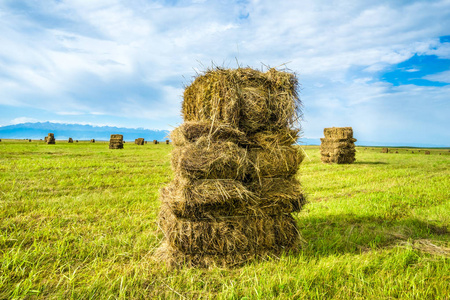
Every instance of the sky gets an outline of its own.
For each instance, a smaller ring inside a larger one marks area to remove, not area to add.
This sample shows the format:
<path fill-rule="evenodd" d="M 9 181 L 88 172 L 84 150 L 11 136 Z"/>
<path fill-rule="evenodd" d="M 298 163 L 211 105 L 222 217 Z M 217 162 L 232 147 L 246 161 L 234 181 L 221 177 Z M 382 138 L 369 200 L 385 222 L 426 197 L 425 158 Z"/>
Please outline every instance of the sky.
<path fill-rule="evenodd" d="M 323 138 L 323 127 L 352 126 L 356 138 L 362 141 L 411 144 L 450 145 L 450 0 L 434 1 L 356 1 L 335 0 L 303 1 L 241 0 L 227 1 L 175 0 L 161 1 L 139 0 L 53 0 L 42 1 L 0 0 L 0 126 L 29 122 L 55 122 L 170 130 L 182 123 L 180 112 L 183 92 L 197 74 L 213 66 L 232 68 L 248 66 L 263 70 L 272 67 L 296 73 L 301 86 L 300 95 L 303 105 L 302 131 L 305 138 Z"/>

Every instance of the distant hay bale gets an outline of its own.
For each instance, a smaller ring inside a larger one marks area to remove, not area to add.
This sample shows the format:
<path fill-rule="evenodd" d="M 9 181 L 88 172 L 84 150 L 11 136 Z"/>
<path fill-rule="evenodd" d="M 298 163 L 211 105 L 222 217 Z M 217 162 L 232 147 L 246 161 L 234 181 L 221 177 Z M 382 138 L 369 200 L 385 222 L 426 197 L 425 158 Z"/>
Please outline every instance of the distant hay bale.
<path fill-rule="evenodd" d="M 91 139 L 90 142 L 91 143 L 95 143 L 95 139 Z"/>
<path fill-rule="evenodd" d="M 153 144 L 158 144 L 159 142 L 157 140 L 153 140 Z"/>
<path fill-rule="evenodd" d="M 77 143 L 78 143 L 78 140 L 74 141 Z"/>
<path fill-rule="evenodd" d="M 45 137 L 45 142 L 48 144 L 55 144 L 55 140 L 54 135 L 53 133 L 48 133 L 48 135 L 49 136 Z"/>
<path fill-rule="evenodd" d="M 414 151 L 411 151 L 412 154 L 414 154 Z"/>
<path fill-rule="evenodd" d="M 165 142 L 167 145 L 171 143 L 169 142 L 171 141 L 167 140 Z"/>
<path fill-rule="evenodd" d="M 389 149 L 387 148 L 382 148 L 381 154 L 382 153 L 389 153 Z"/>
<path fill-rule="evenodd" d="M 146 144 L 147 144 L 147 141 L 143 142 Z"/>
<path fill-rule="evenodd" d="M 31 142 L 33 140 L 30 139 L 27 141 Z"/>
<path fill-rule="evenodd" d="M 430 155 L 431 154 L 430 151 L 427 150 L 423 153 L 426 155 Z"/>
<path fill-rule="evenodd" d="M 396 151 L 394 152 L 397 154 L 400 152 Z"/>
<path fill-rule="evenodd" d="M 0 143 L 2 141 L 0 138 Z"/>
<path fill-rule="evenodd" d="M 144 145 L 144 138 L 139 138 L 135 139 L 135 144 L 138 145 Z"/>
<path fill-rule="evenodd" d="M 69 136 L 68 143 L 73 143 L 73 139 L 70 137 Z"/>
<path fill-rule="evenodd" d="M 252 133 L 262 131 L 271 131 L 279 129 L 293 127 L 300 115 L 301 103 L 297 95 L 298 83 L 295 75 L 285 72 L 281 72 L 271 69 L 264 73 L 249 68 L 229 69 L 222 69 L 219 68 L 205 72 L 202 76 L 198 76 L 191 85 L 186 88 L 182 105 L 182 114 L 185 121 L 206 121 L 214 124 L 218 123 L 238 128 L 246 133 Z"/>
<path fill-rule="evenodd" d="M 352 127 L 333 127 L 331 128 L 324 128 L 324 138 L 321 138 L 320 152 L 321 156 L 321 161 L 325 163 L 350 164 L 354 162 L 355 160 L 356 149 L 354 144 L 357 140 L 353 138 L 353 132 Z"/>
<path fill-rule="evenodd" d="M 109 145 L 109 149 L 123 149 L 123 135 L 119 134 L 111 134 L 110 139 Z"/>

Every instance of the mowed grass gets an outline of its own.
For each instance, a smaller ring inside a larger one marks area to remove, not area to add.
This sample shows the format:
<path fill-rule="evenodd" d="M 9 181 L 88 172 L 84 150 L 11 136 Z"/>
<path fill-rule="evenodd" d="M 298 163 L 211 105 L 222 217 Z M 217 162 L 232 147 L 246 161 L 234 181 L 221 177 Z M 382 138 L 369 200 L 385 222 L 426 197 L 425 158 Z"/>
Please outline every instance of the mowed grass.
<path fill-rule="evenodd" d="M 123 150 L 109 150 L 107 143 L 68 143 L 58 140 L 56 145 L 47 145 L 39 141 L 4 141 L 0 143 L 0 299 L 273 299 L 450 299 L 450 263 L 450 152 L 446 149 L 431 149 L 431 155 L 424 155 L 424 149 L 396 149 L 399 153 L 381 154 L 381 148 L 357 147 L 357 162 L 352 165 L 325 165 L 320 162 L 318 147 L 309 146 L 301 147 L 307 155 L 298 174 L 309 200 L 303 211 L 296 214 L 302 242 L 300 253 L 258 261 L 233 269 L 195 269 L 167 270 L 163 263 L 153 260 L 152 255 L 163 237 L 156 224 L 159 207 L 158 190 L 171 180 L 170 157 L 171 144 L 137 146 L 127 142 Z"/>

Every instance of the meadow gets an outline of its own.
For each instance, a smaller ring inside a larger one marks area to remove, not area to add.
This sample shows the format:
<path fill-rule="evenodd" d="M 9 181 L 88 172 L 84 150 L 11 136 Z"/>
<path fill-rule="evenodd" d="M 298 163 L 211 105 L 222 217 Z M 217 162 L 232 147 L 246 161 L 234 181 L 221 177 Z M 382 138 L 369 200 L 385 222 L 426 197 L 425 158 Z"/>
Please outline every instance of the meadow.
<path fill-rule="evenodd" d="M 298 174 L 309 202 L 300 213 L 295 213 L 302 245 L 299 253 L 286 253 L 279 258 L 262 259 L 237 268 L 188 269 L 168 270 L 162 262 L 154 260 L 152 254 L 163 238 L 156 221 L 159 208 L 158 190 L 171 180 L 170 156 L 171 144 L 147 144 L 142 146 L 126 143 L 123 150 L 109 150 L 106 142 L 69 144 L 65 141 L 57 141 L 55 145 L 47 145 L 40 141 L 3 140 L 0 144 L 0 299 L 350 299 L 450 299 L 450 153 L 448 149 L 430 149 L 432 155 L 424 155 L 424 149 L 395 148 L 399 153 L 380 154 L 381 148 L 357 147 L 356 162 L 351 165 L 326 165 L 320 162 L 318 146 L 303 146 L 306 156 Z"/>

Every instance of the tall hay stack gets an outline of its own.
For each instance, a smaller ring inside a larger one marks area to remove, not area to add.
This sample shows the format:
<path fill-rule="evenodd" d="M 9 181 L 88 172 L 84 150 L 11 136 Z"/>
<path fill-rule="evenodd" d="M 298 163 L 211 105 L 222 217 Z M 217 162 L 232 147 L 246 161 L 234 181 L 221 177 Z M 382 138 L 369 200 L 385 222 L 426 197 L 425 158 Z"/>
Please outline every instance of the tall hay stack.
<path fill-rule="evenodd" d="M 117 134 L 113 134 L 110 136 L 109 149 L 123 149 L 123 135 Z"/>
<path fill-rule="evenodd" d="M 331 128 L 324 128 L 324 138 L 321 138 L 321 144 L 320 148 L 321 158 L 322 162 L 326 163 L 349 164 L 353 163 L 355 160 L 355 154 L 356 152 L 354 143 L 357 140 L 353 138 L 353 132 L 352 127 L 333 127 Z"/>
<path fill-rule="evenodd" d="M 293 129 L 300 114 L 300 101 L 297 96 L 297 78 L 292 74 L 271 69 L 264 73 L 248 68 L 235 70 L 223 69 L 211 70 L 200 76 L 185 90 L 182 111 L 185 122 L 170 133 L 174 148 L 172 155 L 172 165 L 175 175 L 174 180 L 161 190 L 161 210 L 159 216 L 159 225 L 164 234 L 164 241 L 155 255 L 172 267 L 184 264 L 196 267 L 222 266 L 227 267 L 238 265 L 255 258 L 270 255 L 298 248 L 298 232 L 296 223 L 291 213 L 300 210 L 305 202 L 299 181 L 295 177 L 303 157 L 294 144 L 298 137 L 299 130 Z"/>
<path fill-rule="evenodd" d="M 48 133 L 48 135 L 49 136 L 45 137 L 45 142 L 48 144 L 55 144 L 55 140 L 54 135 L 53 133 Z"/>
<path fill-rule="evenodd" d="M 135 139 L 135 144 L 138 145 L 144 145 L 144 140 L 145 142 L 144 138 L 139 138 Z"/>

